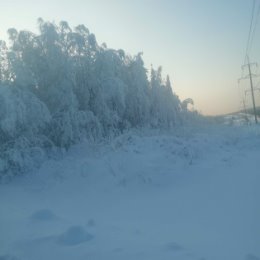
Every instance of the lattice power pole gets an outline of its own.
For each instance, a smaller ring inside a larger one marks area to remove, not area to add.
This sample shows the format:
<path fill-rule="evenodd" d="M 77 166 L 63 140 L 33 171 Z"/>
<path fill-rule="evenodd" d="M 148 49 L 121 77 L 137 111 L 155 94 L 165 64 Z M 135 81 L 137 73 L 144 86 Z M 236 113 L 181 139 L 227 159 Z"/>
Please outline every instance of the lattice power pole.
<path fill-rule="evenodd" d="M 251 63 L 249 62 L 249 58 L 247 55 L 247 59 L 248 63 L 242 66 L 242 69 L 245 69 L 247 66 L 249 74 L 248 75 L 244 77 L 239 79 L 240 80 L 244 79 L 248 79 L 249 77 L 250 81 L 251 93 L 253 106 L 255 121 L 256 125 L 258 122 L 256 109 L 255 100 L 254 91 L 253 82 L 252 78 L 255 77 L 259 77 L 259 75 L 253 74 L 252 75 L 251 66 L 256 66 L 257 68 L 258 64 L 256 63 Z"/>

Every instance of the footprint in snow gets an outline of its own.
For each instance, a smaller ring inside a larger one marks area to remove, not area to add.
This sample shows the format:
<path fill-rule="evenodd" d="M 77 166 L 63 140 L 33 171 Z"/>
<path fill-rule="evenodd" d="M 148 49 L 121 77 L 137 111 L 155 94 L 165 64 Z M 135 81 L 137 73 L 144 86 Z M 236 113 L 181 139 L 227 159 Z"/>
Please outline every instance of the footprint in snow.
<path fill-rule="evenodd" d="M 248 254 L 245 259 L 248 260 L 260 260 L 260 257 L 256 256 L 252 254 Z"/>
<path fill-rule="evenodd" d="M 94 219 L 89 219 L 87 223 L 87 226 L 90 227 L 94 227 L 95 226 L 95 222 Z"/>
<path fill-rule="evenodd" d="M 16 260 L 18 259 L 14 256 L 8 255 L 0 255 L 0 260 Z"/>
<path fill-rule="evenodd" d="M 55 245 L 62 246 L 75 246 L 89 241 L 93 239 L 94 237 L 93 235 L 89 233 L 81 226 L 71 226 L 64 232 L 60 234 L 56 235 L 49 235 L 31 239 L 19 241 L 16 243 L 16 247 L 26 251 L 37 251 L 50 249 L 51 247 Z M 1 256 L 0 254 L 0 260 L 19 260 L 11 256 L 7 255 Z"/>
<path fill-rule="evenodd" d="M 47 209 L 43 209 L 41 210 L 35 211 L 31 216 L 30 218 L 35 222 L 42 222 L 55 220 L 58 218 L 55 215 L 51 210 Z"/>
<path fill-rule="evenodd" d="M 66 246 L 72 246 L 79 245 L 79 244 L 87 242 L 93 239 L 94 237 L 93 235 L 89 233 L 81 226 L 71 226 L 69 229 L 62 234 L 58 236 L 57 241 L 58 244 Z"/>
<path fill-rule="evenodd" d="M 171 254 L 175 254 L 182 258 L 180 259 L 185 259 L 196 260 L 194 259 L 203 260 L 207 260 L 203 257 L 199 257 L 195 255 L 195 254 L 191 252 L 181 245 L 175 242 L 169 242 L 163 246 L 163 250 L 164 250 L 170 253 Z"/>
<path fill-rule="evenodd" d="M 179 252 L 184 250 L 184 248 L 180 245 L 174 242 L 169 242 L 171 243 L 166 243 L 168 244 L 164 245 L 164 249 L 168 251 Z"/>

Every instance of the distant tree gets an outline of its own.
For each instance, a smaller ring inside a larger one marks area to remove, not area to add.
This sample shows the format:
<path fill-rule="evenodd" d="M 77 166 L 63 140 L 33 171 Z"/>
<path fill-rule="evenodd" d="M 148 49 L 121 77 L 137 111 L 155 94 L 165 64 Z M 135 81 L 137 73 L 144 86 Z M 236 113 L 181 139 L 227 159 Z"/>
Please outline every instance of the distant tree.
<path fill-rule="evenodd" d="M 182 109 L 186 111 L 188 110 L 188 105 L 191 104 L 189 105 L 194 105 L 194 103 L 193 99 L 189 98 L 186 99 L 181 102 Z"/>
<path fill-rule="evenodd" d="M 151 71 L 151 90 L 152 100 L 151 111 L 151 115 L 153 119 L 153 125 L 163 127 L 170 127 L 178 124 L 180 118 L 179 113 L 180 115 L 180 102 L 177 96 L 173 93 L 169 77 L 168 75 L 164 84 L 161 74 L 162 73 L 162 69 L 160 66 L 157 71 L 152 68 Z"/>

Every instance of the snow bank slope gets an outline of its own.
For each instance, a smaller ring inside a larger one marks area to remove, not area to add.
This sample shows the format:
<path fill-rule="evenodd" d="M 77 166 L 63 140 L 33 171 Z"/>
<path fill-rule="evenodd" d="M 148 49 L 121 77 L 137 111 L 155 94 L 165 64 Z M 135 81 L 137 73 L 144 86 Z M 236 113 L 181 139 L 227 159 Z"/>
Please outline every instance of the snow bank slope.
<path fill-rule="evenodd" d="M 189 135 L 139 135 L 129 134 L 122 136 L 111 143 L 100 147 L 83 145 L 73 148 L 62 161 L 47 161 L 40 170 L 33 175 L 16 180 L 12 183 L 0 186 L 0 260 L 80 259 L 105 260 L 165 260 L 169 259 L 190 260 L 260 260 L 260 212 L 259 208 L 260 195 L 259 188 L 260 130 L 253 128 L 223 128 L 215 130 L 210 129 Z"/>

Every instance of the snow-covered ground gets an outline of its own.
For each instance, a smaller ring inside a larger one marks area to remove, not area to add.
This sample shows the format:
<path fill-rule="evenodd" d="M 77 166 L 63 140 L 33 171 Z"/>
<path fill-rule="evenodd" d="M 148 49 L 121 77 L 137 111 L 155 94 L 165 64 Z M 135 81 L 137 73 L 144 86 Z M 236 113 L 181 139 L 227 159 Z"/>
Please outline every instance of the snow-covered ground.
<path fill-rule="evenodd" d="M 216 126 L 197 130 L 187 130 L 181 129 L 175 133 L 144 133 L 132 132 L 119 137 L 108 144 L 96 145 L 85 143 L 72 148 L 63 159 L 58 161 L 49 160 L 37 171 L 0 186 L 0 260 L 142 260 L 260 260 L 260 128 L 254 127 Z"/>

